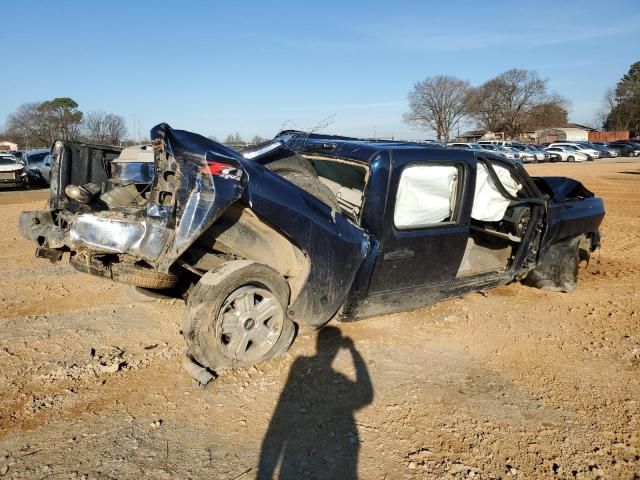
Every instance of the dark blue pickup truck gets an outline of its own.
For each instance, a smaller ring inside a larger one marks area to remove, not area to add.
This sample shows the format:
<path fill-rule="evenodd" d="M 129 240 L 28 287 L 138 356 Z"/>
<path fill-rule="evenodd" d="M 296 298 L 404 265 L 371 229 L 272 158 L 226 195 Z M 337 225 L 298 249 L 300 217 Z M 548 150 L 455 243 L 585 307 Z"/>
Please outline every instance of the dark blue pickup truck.
<path fill-rule="evenodd" d="M 271 141 L 238 152 L 204 137 L 161 124 L 151 130 L 152 145 L 145 160 L 125 162 L 119 148 L 57 141 L 52 150 L 51 196 L 47 210 L 23 212 L 20 221 L 21 234 L 35 243 L 37 256 L 59 262 L 67 251 L 70 263 L 79 270 L 148 289 L 157 289 L 186 297 L 187 305 L 183 328 L 190 358 L 211 370 L 252 365 L 283 353 L 292 344 L 297 326 L 321 327 L 334 317 L 343 321 L 418 308 L 445 299 L 515 281 L 546 289 L 571 292 L 576 286 L 578 267 L 599 244 L 599 226 L 604 216 L 603 202 L 577 181 L 560 177 L 530 177 L 521 166 L 489 152 L 454 149 L 417 143 L 373 141 L 292 131 L 282 132 Z"/>

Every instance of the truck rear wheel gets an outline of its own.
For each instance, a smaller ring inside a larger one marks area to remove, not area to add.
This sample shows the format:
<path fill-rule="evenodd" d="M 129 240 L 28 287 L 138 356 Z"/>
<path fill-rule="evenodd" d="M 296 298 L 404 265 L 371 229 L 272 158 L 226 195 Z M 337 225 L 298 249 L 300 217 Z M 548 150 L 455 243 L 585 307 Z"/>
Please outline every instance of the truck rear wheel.
<path fill-rule="evenodd" d="M 204 275 L 196 285 L 187 300 L 187 310 L 183 326 L 183 332 L 190 354 L 198 363 L 216 372 L 229 368 L 247 367 L 275 357 L 284 353 L 292 343 L 295 335 L 295 325 L 287 316 L 289 289 L 287 282 L 280 274 L 268 266 L 247 260 L 239 260 L 226 263 Z"/>

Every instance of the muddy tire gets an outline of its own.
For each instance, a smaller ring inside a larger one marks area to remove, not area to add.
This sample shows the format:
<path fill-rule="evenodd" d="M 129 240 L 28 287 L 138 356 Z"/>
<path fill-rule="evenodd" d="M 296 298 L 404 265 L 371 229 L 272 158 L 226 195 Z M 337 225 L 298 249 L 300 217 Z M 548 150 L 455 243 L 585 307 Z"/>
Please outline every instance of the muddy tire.
<path fill-rule="evenodd" d="M 577 285 L 579 265 L 581 260 L 580 244 L 583 236 L 579 236 L 560 240 L 550 246 L 539 260 L 535 268 L 529 272 L 527 276 L 522 282 L 526 285 L 549 291 L 570 292 L 574 291 Z"/>
<path fill-rule="evenodd" d="M 230 368 L 243 368 L 268 360 L 284 353 L 292 343 L 295 335 L 295 324 L 286 316 L 290 293 L 288 284 L 280 274 L 268 266 L 247 260 L 238 260 L 226 263 L 204 275 L 192 290 L 187 301 L 187 308 L 183 324 L 183 334 L 188 347 L 188 353 L 201 365 L 218 372 Z"/>
<path fill-rule="evenodd" d="M 70 258 L 70 263 L 76 270 L 94 275 L 101 276 L 122 283 L 139 287 L 151 289 L 169 289 L 174 287 L 178 282 L 178 276 L 172 273 L 162 273 L 150 268 L 146 268 L 134 265 L 119 263 L 114 263 L 105 265 L 94 258 L 90 258 L 78 255 L 76 255 Z"/>

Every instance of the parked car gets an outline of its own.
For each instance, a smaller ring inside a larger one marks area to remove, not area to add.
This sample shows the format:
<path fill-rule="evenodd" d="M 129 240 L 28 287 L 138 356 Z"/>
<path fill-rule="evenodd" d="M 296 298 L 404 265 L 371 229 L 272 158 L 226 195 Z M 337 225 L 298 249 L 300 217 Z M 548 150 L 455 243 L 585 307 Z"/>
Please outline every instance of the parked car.
<path fill-rule="evenodd" d="M 513 144 L 510 146 L 520 152 L 524 152 L 529 155 L 532 155 L 533 157 L 532 161 L 537 162 L 544 162 L 550 160 L 550 155 L 546 152 L 530 145 L 520 144 Z"/>
<path fill-rule="evenodd" d="M 479 145 L 482 149 L 492 151 L 499 155 L 503 157 L 521 164 L 524 164 L 520 157 L 520 153 L 512 149 L 495 144 L 484 143 Z"/>
<path fill-rule="evenodd" d="M 526 149 L 521 149 L 514 145 L 504 146 L 500 147 L 502 151 L 509 151 L 514 153 L 518 155 L 519 159 L 524 163 L 536 163 L 536 158 L 534 154 Z"/>
<path fill-rule="evenodd" d="M 448 147 L 456 148 L 473 149 L 477 150 L 482 148 L 482 146 L 476 143 L 462 142 L 450 142 L 445 145 Z"/>
<path fill-rule="evenodd" d="M 182 329 L 191 361 L 213 370 L 246 367 L 284 353 L 295 338 L 296 325 L 318 329 L 334 318 L 345 321 L 416 308 L 445 299 L 519 280 L 538 288 L 571 292 L 576 287 L 578 262 L 599 246 L 599 226 L 604 216 L 604 203 L 579 182 L 563 177 L 532 177 L 518 164 L 485 150 L 447 148 L 398 142 L 379 142 L 285 131 L 269 142 L 238 152 L 202 136 L 160 124 L 151 130 L 155 171 L 132 188 L 130 178 L 118 177 L 120 149 L 59 141 L 53 147 L 51 198 L 47 209 L 21 213 L 20 233 L 36 245 L 36 255 L 57 262 L 68 251 L 71 265 L 80 271 L 147 288 L 162 289 L 173 287 L 184 293 L 188 304 Z"/>
<path fill-rule="evenodd" d="M 507 147 L 501 146 L 496 146 L 496 152 L 500 155 L 507 159 L 515 161 L 522 163 L 523 161 L 521 158 L 520 153 Z"/>
<path fill-rule="evenodd" d="M 611 158 L 614 158 L 619 156 L 620 154 L 620 150 L 609 147 L 609 145 L 605 142 L 591 142 L 595 145 L 599 147 L 603 150 L 607 152 L 607 156 Z"/>
<path fill-rule="evenodd" d="M 575 162 L 588 161 L 588 157 L 586 154 L 582 153 L 575 148 L 571 148 L 571 146 L 552 146 L 546 148 L 545 151 L 558 155 L 562 161 L 571 162 Z"/>
<path fill-rule="evenodd" d="M 493 145 L 503 147 L 508 145 L 512 142 L 509 141 L 499 140 L 480 140 L 476 142 L 480 145 Z"/>
<path fill-rule="evenodd" d="M 624 156 L 636 157 L 640 156 L 640 145 L 631 141 L 616 141 L 609 144 L 610 147 L 618 147 L 623 146 Z"/>
<path fill-rule="evenodd" d="M 612 156 L 609 150 L 609 149 L 606 148 L 593 142 L 583 141 L 584 142 L 579 142 L 579 144 L 588 148 L 592 148 L 599 151 L 600 153 L 600 157 L 598 158 L 609 158 Z"/>
<path fill-rule="evenodd" d="M 51 177 L 51 164 L 52 158 L 51 154 L 47 154 L 40 165 L 36 167 L 40 176 L 42 180 L 46 185 L 50 185 Z"/>
<path fill-rule="evenodd" d="M 32 184 L 49 184 L 49 178 L 48 173 L 50 169 L 50 164 L 48 167 L 43 164 L 48 156 L 50 156 L 50 149 L 36 149 L 34 150 L 29 150 L 22 153 L 22 160 L 27 168 L 28 181 Z M 43 171 L 46 176 L 43 176 Z"/>
<path fill-rule="evenodd" d="M 633 147 L 629 145 L 623 143 L 609 142 L 606 144 L 607 148 L 616 152 L 617 152 L 619 157 L 626 157 L 633 156 Z"/>
<path fill-rule="evenodd" d="M 589 161 L 593 161 L 597 158 L 600 158 L 600 151 L 594 148 L 588 147 L 583 145 L 579 142 L 555 142 L 549 145 L 553 147 L 559 146 L 566 147 L 576 150 L 586 155 Z"/>
<path fill-rule="evenodd" d="M 546 153 L 550 156 L 549 161 L 555 163 L 563 161 L 562 156 L 559 152 L 549 151 L 545 150 Z"/>
<path fill-rule="evenodd" d="M 27 176 L 24 165 L 15 157 L 13 155 L 6 153 L 0 153 L 0 183 L 5 184 L 11 184 L 21 186 L 27 185 Z"/>

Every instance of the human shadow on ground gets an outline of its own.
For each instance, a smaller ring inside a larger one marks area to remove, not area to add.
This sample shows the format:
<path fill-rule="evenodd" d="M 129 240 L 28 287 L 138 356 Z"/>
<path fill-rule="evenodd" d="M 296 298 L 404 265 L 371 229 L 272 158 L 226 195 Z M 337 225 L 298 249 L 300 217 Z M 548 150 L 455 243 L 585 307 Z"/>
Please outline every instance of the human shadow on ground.
<path fill-rule="evenodd" d="M 371 403 L 373 399 L 373 389 L 365 363 L 350 338 L 344 337 L 338 328 L 328 327 L 319 331 L 317 339 L 317 351 L 315 356 L 297 358 L 294 362 L 263 441 L 257 478 L 261 480 L 276 478 L 281 480 L 300 479 L 356 479 L 360 441 L 353 413 Z M 350 352 L 356 373 L 355 382 L 334 370 L 332 363 L 342 347 Z M 275 477 L 279 466 L 279 475 Z"/>

